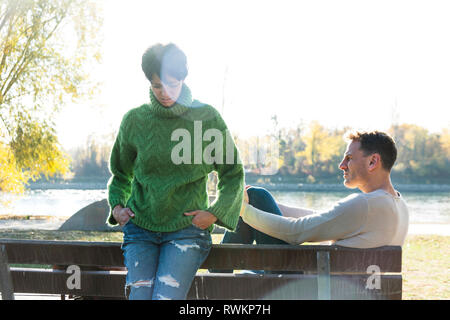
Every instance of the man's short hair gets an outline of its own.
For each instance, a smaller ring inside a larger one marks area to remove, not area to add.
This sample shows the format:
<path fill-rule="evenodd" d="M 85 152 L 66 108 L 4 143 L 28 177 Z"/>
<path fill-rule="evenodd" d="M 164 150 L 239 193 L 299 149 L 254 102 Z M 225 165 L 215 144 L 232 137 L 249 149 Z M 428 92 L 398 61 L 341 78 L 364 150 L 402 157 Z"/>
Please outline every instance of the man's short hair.
<path fill-rule="evenodd" d="M 394 141 L 392 137 L 387 134 L 383 132 L 378 131 L 366 132 L 361 132 L 357 131 L 355 132 L 351 132 L 347 135 L 347 139 L 360 142 L 360 148 L 364 153 L 365 156 L 377 153 L 380 155 L 382 162 L 382 167 L 389 172 L 390 172 L 396 160 L 397 156 L 397 149 Z"/>
<path fill-rule="evenodd" d="M 141 67 L 145 75 L 150 82 L 152 79 L 152 75 L 155 74 L 164 82 L 167 75 L 171 76 L 179 80 L 184 80 L 188 73 L 187 60 L 186 56 L 182 50 L 172 43 L 165 45 L 158 43 L 148 48 L 143 54 Z"/>

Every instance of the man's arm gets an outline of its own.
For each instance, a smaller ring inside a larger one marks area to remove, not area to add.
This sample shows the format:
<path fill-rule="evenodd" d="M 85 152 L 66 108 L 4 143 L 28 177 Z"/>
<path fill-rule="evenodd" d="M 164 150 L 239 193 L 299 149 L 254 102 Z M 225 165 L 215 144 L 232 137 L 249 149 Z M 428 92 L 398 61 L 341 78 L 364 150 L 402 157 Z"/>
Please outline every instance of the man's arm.
<path fill-rule="evenodd" d="M 283 216 L 286 217 L 292 217 L 296 218 L 303 217 L 309 215 L 315 214 L 316 212 L 312 210 L 304 208 L 302 208 L 292 207 L 278 203 L 277 204 L 281 211 Z"/>
<path fill-rule="evenodd" d="M 297 218 L 280 216 L 265 212 L 255 208 L 245 203 L 243 208 L 242 217 L 245 222 L 256 229 L 273 237 L 283 240 L 292 244 L 300 244 L 304 242 L 317 242 L 342 239 L 350 237 L 358 234 L 365 224 L 367 219 L 368 207 L 367 200 L 363 196 L 354 194 L 348 197 L 339 202 L 330 210 Z"/>

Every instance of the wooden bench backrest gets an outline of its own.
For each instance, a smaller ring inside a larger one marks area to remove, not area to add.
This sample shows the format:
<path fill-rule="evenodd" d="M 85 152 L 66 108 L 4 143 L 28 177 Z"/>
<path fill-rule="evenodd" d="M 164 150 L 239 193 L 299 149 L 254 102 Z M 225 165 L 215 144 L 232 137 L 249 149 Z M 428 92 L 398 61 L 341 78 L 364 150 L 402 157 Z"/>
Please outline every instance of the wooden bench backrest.
<path fill-rule="evenodd" d="M 329 270 L 331 274 L 329 286 L 332 299 L 401 299 L 402 282 L 401 275 L 382 275 L 382 290 L 365 290 L 368 277 L 367 268 L 373 265 L 377 266 L 382 273 L 401 273 L 401 247 L 389 246 L 371 249 L 354 249 L 335 246 L 245 245 L 228 245 L 213 245 L 211 252 L 201 268 L 206 269 L 240 269 L 261 270 L 317 272 L 318 252 L 326 252 L 329 257 Z M 193 299 L 317 299 L 320 283 L 316 275 L 275 274 L 261 276 L 257 275 L 203 274 L 196 276 L 187 298 Z M 120 243 L 66 241 L 0 240 L 0 246 L 6 254 L 8 264 L 32 264 L 69 266 L 114 268 L 123 266 L 123 256 Z M 83 271 L 81 277 L 83 285 L 80 290 L 68 290 L 66 282 L 69 275 L 63 270 L 13 269 L 11 273 L 15 292 L 90 295 L 109 297 L 124 297 L 125 274 L 106 271 Z"/>
<path fill-rule="evenodd" d="M 370 249 L 358 249 L 335 246 L 311 245 L 292 246 L 288 245 L 246 245 L 225 244 L 221 245 L 213 245 L 210 253 L 201 268 L 240 269 L 289 271 L 306 271 L 313 272 L 317 271 L 317 251 L 328 251 L 330 255 L 330 272 L 342 272 L 365 273 L 370 265 L 377 265 L 382 272 L 401 272 L 401 246 L 388 246 Z M 124 266 L 122 250 L 119 243 L 101 242 L 59 241 L 12 240 L 0 240 L 0 244 L 5 246 L 9 264 L 36 264 L 116 267 Z"/>

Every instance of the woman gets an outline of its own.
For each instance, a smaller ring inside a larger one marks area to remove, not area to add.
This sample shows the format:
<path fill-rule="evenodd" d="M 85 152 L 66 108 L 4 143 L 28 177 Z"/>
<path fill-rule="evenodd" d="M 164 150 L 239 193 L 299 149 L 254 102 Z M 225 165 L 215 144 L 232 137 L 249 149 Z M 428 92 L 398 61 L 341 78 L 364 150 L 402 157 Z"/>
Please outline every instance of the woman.
<path fill-rule="evenodd" d="M 122 248 L 128 272 L 126 282 L 126 295 L 129 291 L 129 299 L 185 299 L 197 270 L 206 258 L 212 245 L 210 233 L 215 223 L 232 230 L 236 227 L 242 202 L 244 173 L 236 147 L 220 114 L 212 107 L 192 99 L 190 90 L 184 82 L 188 72 L 185 54 L 174 44 L 156 44 L 147 49 L 142 58 L 142 69 L 150 84 L 150 102 L 127 112 L 123 118 L 111 153 L 110 166 L 112 176 L 108 184 L 108 199 L 111 210 L 108 221 L 111 225 L 120 224 L 124 233 Z M 208 174 L 213 171 L 218 172 L 218 198 L 212 205 L 208 205 L 207 184 Z"/>

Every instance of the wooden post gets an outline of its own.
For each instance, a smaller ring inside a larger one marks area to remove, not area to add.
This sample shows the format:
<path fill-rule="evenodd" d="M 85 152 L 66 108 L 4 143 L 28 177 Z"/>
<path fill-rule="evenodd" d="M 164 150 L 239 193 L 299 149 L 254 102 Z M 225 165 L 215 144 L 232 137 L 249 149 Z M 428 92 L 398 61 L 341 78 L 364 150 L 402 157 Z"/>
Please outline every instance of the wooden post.
<path fill-rule="evenodd" d="M 2 295 L 2 300 L 14 300 L 14 294 L 11 276 L 6 252 L 6 246 L 1 244 L 0 249 L 0 288 Z"/>
<path fill-rule="evenodd" d="M 317 276 L 318 298 L 320 300 L 331 300 L 330 272 L 330 257 L 329 252 L 325 251 L 317 251 Z"/>

